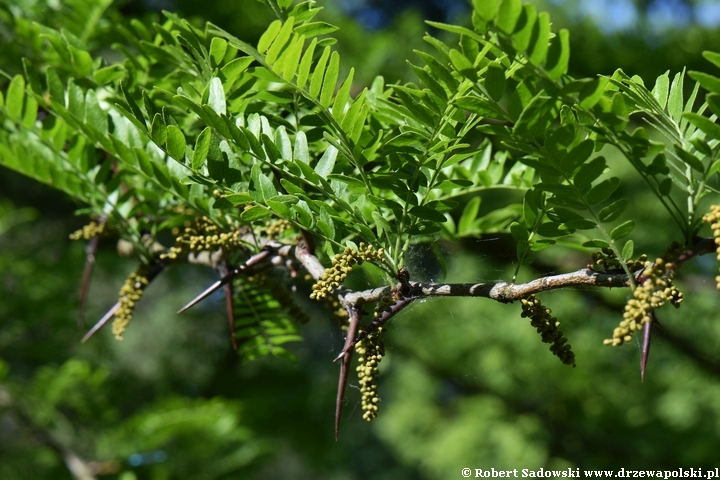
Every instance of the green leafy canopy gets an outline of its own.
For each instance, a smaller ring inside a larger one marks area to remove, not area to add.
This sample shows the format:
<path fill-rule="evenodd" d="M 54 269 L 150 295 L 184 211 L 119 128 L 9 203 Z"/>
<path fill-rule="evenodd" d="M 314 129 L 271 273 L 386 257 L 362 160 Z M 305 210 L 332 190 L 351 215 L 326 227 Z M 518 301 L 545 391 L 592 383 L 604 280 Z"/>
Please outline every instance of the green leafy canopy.
<path fill-rule="evenodd" d="M 689 246 L 701 229 L 700 200 L 717 192 L 715 175 L 720 168 L 720 126 L 720 79 L 704 71 L 661 75 L 652 89 L 619 70 L 609 77 L 575 79 L 568 75 L 569 31 L 552 31 L 549 15 L 517 0 L 473 0 L 472 28 L 432 22 L 431 26 L 455 35 L 448 43 L 431 36 L 424 37 L 432 53 L 420 52 L 407 63 L 417 77 L 417 83 L 389 84 L 381 77 L 365 88 L 353 83 L 354 69 L 342 63 L 332 35 L 336 28 L 315 18 L 320 10 L 312 0 L 297 3 L 266 1 L 278 16 L 254 46 L 212 24 L 199 28 L 171 12 L 164 12 L 164 21 L 150 25 L 135 21 L 116 27 L 126 40 L 115 48 L 123 57 L 113 64 L 93 54 L 87 43 L 91 33 L 76 34 L 36 24 L 28 32 L 49 47 L 39 69 L 26 62 L 24 74 L 11 75 L 1 97 L 0 164 L 70 194 L 133 246 L 142 263 L 154 262 L 153 242 L 192 218 L 205 217 L 225 231 L 238 230 L 245 234 L 237 254 L 243 259 L 262 250 L 269 222 L 284 221 L 286 240 L 302 234 L 312 239 L 323 262 L 362 243 L 383 249 L 385 262 L 374 262 L 385 277 L 377 283 L 393 286 L 411 244 L 500 232 L 512 237 L 518 259 L 514 279 L 537 251 L 552 248 L 610 248 L 633 283 L 627 263 L 634 252 L 632 239 L 619 244 L 634 232 L 621 179 L 604 156 L 606 146 L 619 151 L 675 227 L 682 242 Z M 251 356 L 282 352 L 282 344 L 298 337 L 264 292 L 246 286 L 247 322 L 241 320 L 237 331 L 255 337 L 262 331 L 276 331 L 275 340 L 250 344 Z M 482 193 L 493 190 L 502 201 L 480 206 Z M 705 57 L 718 67 L 720 55 L 708 52 Z"/>

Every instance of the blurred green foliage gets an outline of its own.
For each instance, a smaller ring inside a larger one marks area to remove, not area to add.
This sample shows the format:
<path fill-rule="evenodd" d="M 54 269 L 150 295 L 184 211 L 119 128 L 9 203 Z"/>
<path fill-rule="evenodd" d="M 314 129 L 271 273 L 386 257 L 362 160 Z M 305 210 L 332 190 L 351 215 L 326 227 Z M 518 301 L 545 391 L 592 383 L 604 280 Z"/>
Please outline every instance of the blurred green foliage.
<path fill-rule="evenodd" d="M 337 367 L 330 362 L 340 345 L 340 334 L 322 317 L 302 329 L 307 341 L 293 348 L 299 363 L 266 358 L 240 366 L 231 351 L 219 299 L 178 318 L 173 312 L 212 277 L 201 269 L 176 270 L 151 287 L 136 314 L 136 323 L 123 342 L 116 342 L 106 330 L 84 345 L 78 342 L 84 331 L 77 324 L 77 296 L 85 253 L 66 236 L 83 222 L 71 216 L 73 206 L 51 191 L 0 169 L 0 479 L 72 479 L 66 464 L 72 451 L 106 478 L 133 479 L 199 478 L 460 479 L 460 468 L 516 468 L 659 469 L 716 467 L 720 427 L 720 361 L 715 354 L 720 331 L 712 258 L 698 259 L 679 281 L 693 307 L 663 314 L 645 384 L 638 379 L 639 349 L 630 345 L 620 349 L 602 348 L 602 340 L 617 323 L 627 291 L 592 293 L 581 290 L 542 294 L 542 299 L 560 319 L 578 357 L 578 368 L 569 370 L 550 355 L 516 305 L 501 305 L 478 299 L 433 300 L 414 307 L 391 322 L 388 356 L 382 365 L 383 414 L 370 426 L 362 422 L 357 388 L 350 388 L 341 443 L 332 442 L 332 413 Z M 654 48 L 642 37 L 623 34 L 604 36 L 596 26 L 586 23 L 572 29 L 571 72 L 579 76 L 608 73 L 618 67 L 647 78 L 697 64 L 702 49 L 719 49 L 717 32 L 702 27 L 671 31 L 670 40 Z M 384 31 L 370 32 L 328 7 L 328 20 L 340 26 L 340 47 L 347 64 L 364 64 L 355 77 L 358 85 L 366 85 L 378 72 L 391 79 L 409 80 L 405 61 L 420 44 L 425 27 L 417 13 L 404 12 Z M 21 71 L 20 57 L 47 58 L 49 50 L 27 43 L 30 20 L 74 29 L 82 37 L 82 24 L 72 18 L 74 2 L 4 2 L 0 8 L 0 63 L 7 72 Z M 447 281 L 479 281 L 507 277 L 514 248 L 507 237 L 498 236 L 465 243 L 462 250 L 449 250 Z M 176 8 L 186 16 L 207 19 L 250 40 L 261 32 L 270 17 L 264 6 L 251 2 L 176 2 Z M 101 244 L 87 314 L 94 322 L 115 300 L 116 292 L 132 266 L 113 255 L 114 244 Z M 98 37 L 86 39 L 103 55 L 112 55 L 113 23 L 125 15 L 148 19 L 160 16 L 131 3 L 112 6 L 98 18 Z M 665 245 L 654 229 L 661 218 L 638 194 L 632 208 L 641 209 L 646 223 L 637 225 L 638 251 Z M 590 261 L 570 251 L 563 257 L 540 257 L 537 275 Z M 556 22 L 572 21 L 553 11 Z M 414 269 L 427 268 L 420 259 Z"/>

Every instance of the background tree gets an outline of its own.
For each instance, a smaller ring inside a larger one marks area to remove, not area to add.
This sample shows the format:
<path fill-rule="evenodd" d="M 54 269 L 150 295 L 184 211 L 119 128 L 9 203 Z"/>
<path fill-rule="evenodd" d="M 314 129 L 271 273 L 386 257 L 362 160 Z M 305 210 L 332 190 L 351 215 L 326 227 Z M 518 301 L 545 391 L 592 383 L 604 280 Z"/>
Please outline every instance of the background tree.
<path fill-rule="evenodd" d="M 631 257 L 633 249 L 658 257 L 674 238 L 693 248 L 702 210 L 700 185 L 712 186 L 713 127 L 699 116 L 679 117 L 677 97 L 690 94 L 661 76 L 651 93 L 631 78 L 616 76 L 614 82 L 572 83 L 564 76 L 564 45 L 538 65 L 511 63 L 517 50 L 534 52 L 539 42 L 517 47 L 523 31 L 502 8 L 496 23 L 499 36 L 483 57 L 471 31 L 434 24 L 464 34 L 444 41 L 455 50 L 431 49 L 450 76 L 425 55 L 428 73 L 414 69 L 428 90 L 409 84 L 388 88 L 378 81 L 364 94 L 344 83 L 351 106 L 341 113 L 343 91 L 325 76 L 313 97 L 313 62 L 304 99 L 287 95 L 298 78 L 277 40 L 290 28 L 262 36 L 256 50 L 215 31 L 196 30 L 176 17 L 156 18 L 158 39 L 133 44 L 122 67 L 86 63 L 85 49 L 119 35 L 99 20 L 97 34 L 39 28 L 11 9 L 6 18 L 24 55 L 48 66 L 46 72 L 28 67 L 4 89 L 3 163 L 74 195 L 131 244 L 150 276 L 174 251 L 156 252 L 153 237 L 169 246 L 173 237 L 161 233 L 188 221 L 198 231 L 219 226 L 236 235 L 222 239 L 244 245 L 230 261 L 235 267 L 284 247 L 253 250 L 231 221 L 254 225 L 256 236 L 272 236 L 282 224 L 264 225 L 270 213 L 313 231 L 319 257 L 327 267 L 345 233 L 385 246 L 385 262 L 368 252 L 377 265 L 345 283 L 352 291 L 399 281 L 391 278 L 407 263 L 410 281 L 400 283 L 397 296 L 420 297 L 415 280 L 438 281 L 443 258 L 448 257 L 446 281 L 475 283 L 518 275 L 512 258 L 535 255 L 539 271 L 521 270 L 518 281 L 586 265 L 590 251 L 549 248 L 532 255 L 529 251 L 556 242 L 577 246 L 585 239 L 565 233 L 608 222 L 626 198 L 637 226 L 631 244 L 613 245 L 616 257 Z M 364 450 L 371 431 L 350 421 L 344 455 L 311 429 L 317 418 L 331 431 L 332 398 L 319 394 L 335 383 L 322 352 L 338 351 L 341 341 L 312 322 L 302 329 L 307 342 L 287 350 L 297 326 L 286 320 L 282 303 L 273 303 L 267 283 L 235 284 L 237 308 L 264 306 L 272 335 L 263 337 L 238 314 L 235 335 L 244 358 L 265 353 L 295 354 L 302 362 L 296 367 L 264 358 L 236 369 L 237 355 L 222 356 L 227 337 L 219 311 L 212 326 L 207 318 L 167 318 L 141 309 L 155 295 L 166 312 L 183 303 L 172 298 L 189 283 L 187 269 L 159 275 L 135 314 L 137 318 L 121 345 L 94 339 L 79 349 L 73 345 L 72 313 L 67 308 L 67 274 L 81 278 L 80 249 L 75 247 L 75 268 L 51 268 L 58 259 L 56 245 L 68 230 L 42 224 L 18 224 L 2 239 L 27 250 L 6 260 L 6 290 L 29 295 L 2 302 L 7 310 L 3 356 L 11 362 L 2 393 L 12 453 L 3 464 L 8 477 L 59 475 L 69 469 L 78 477 L 102 472 L 141 475 L 221 476 L 254 471 L 257 477 L 285 474 L 332 475 L 344 469 L 367 475 L 450 477 L 467 461 L 503 467 L 646 465 L 638 451 L 658 465 L 711 466 L 714 422 L 699 422 L 700 412 L 714 416 L 714 380 L 687 374 L 697 368 L 714 373 L 702 341 L 711 341 L 713 298 L 696 284 L 690 301 L 698 313 L 692 342 L 671 332 L 675 316 L 662 312 L 665 338 L 696 366 L 685 364 L 666 348 L 652 352 L 658 367 L 654 383 L 623 393 L 623 358 L 637 353 L 597 347 L 617 323 L 628 290 L 592 295 L 575 291 L 546 295 L 588 374 L 563 371 L 519 315 L 521 309 L 478 299 L 424 303 L 414 309 L 425 321 L 399 317 L 389 336 L 384 411 L 374 431 L 389 449 Z M 565 186 L 576 186 L 581 195 L 560 188 L 552 153 L 536 150 L 565 140 L 543 130 L 595 133 L 594 142 L 615 144 L 627 158 L 605 150 L 606 164 L 578 143 L 571 158 L 589 166 L 569 171 Z M 416 172 L 402 170 L 420 158 L 456 162 L 425 181 L 449 180 L 432 204 L 412 204 L 401 197 Z M 587 189 L 607 164 L 624 182 L 593 220 L 572 200 L 589 199 Z M 586 130 L 586 119 L 574 127 L 541 96 L 512 99 L 510 92 L 525 88 L 602 119 L 596 132 Z M 667 146 L 649 143 L 626 121 L 631 109 L 640 109 L 666 138 Z M 442 115 L 416 107 L 412 96 L 444 96 L 437 85 L 454 99 L 444 104 L 470 117 Z M 378 192 L 380 217 L 342 205 L 354 190 Z M 90 311 L 115 303 L 121 279 L 108 286 L 100 279 L 91 295 Z M 440 255 L 424 244 L 439 224 L 448 238 L 465 237 L 466 254 L 451 243 L 439 243 L 453 255 Z M 453 141 L 431 150 L 421 133 L 435 118 Z M 137 138 L 143 132 L 192 171 L 182 172 Z M 5 206 L 4 228 L 30 218 L 32 210 Z M 343 138 L 352 115 L 370 118 L 357 137 Z M 348 150 L 348 146 L 375 136 L 382 140 L 375 152 Z M 230 124 L 216 122 L 224 109 L 232 117 L 243 111 L 238 137 Z M 570 326 L 568 320 L 591 308 L 598 323 Z M 143 37 L 150 24 L 132 22 L 125 43 Z M 98 262 L 111 272 L 118 261 L 100 249 Z M 606 229 L 606 243 L 615 243 L 628 227 Z M 194 248 L 187 237 L 176 246 L 181 260 Z M 643 439 L 630 447 L 617 440 L 632 431 Z M 230 62 L 234 46 L 256 59 Z M 63 362 L 72 348 L 81 358 L 37 370 L 38 364 Z M 100 12 L 78 4 L 75 10 L 98 20 Z M 33 100 L 53 115 L 33 118 Z M 360 418 L 359 400 L 350 400 L 352 418 Z M 307 34 L 330 31 L 322 24 L 304 28 Z M 672 217 L 679 229 L 656 231 Z M 67 25 L 93 25 L 85 19 L 67 18 Z M 621 266 L 606 256 L 599 270 Z M 38 310 L 28 318 L 17 313 L 29 305 Z M 50 333 L 64 350 L 47 348 Z M 673 136 L 672 124 L 683 125 L 680 138 Z M 670 167 L 655 155 L 664 147 Z M 306 154 L 310 167 L 291 161 Z M 481 16 L 473 25 L 481 34 L 485 27 Z M 508 309 L 514 309 L 517 322 L 508 324 Z M 671 168 L 684 165 L 680 175 L 668 176 Z M 711 278 L 714 265 L 698 265 Z M 643 196 L 655 188 L 656 204 Z M 407 215 L 407 223 L 382 221 Z M 229 204 L 251 204 L 241 213 Z M 229 172 L 218 159 L 230 156 Z M 78 173 L 96 182 L 75 182 Z M 211 470 L 202 459 L 217 458 Z M 468 86 L 454 91 L 445 82 Z M 187 96 L 173 96 L 180 84 Z M 301 309 L 317 317 L 308 302 Z M 105 122 L 98 111 L 113 111 Z M 48 214 L 47 200 L 36 205 Z M 135 266 L 122 263 L 126 276 Z M 199 211 L 214 221 L 197 220 Z M 160 89 L 143 90 L 143 81 Z"/>

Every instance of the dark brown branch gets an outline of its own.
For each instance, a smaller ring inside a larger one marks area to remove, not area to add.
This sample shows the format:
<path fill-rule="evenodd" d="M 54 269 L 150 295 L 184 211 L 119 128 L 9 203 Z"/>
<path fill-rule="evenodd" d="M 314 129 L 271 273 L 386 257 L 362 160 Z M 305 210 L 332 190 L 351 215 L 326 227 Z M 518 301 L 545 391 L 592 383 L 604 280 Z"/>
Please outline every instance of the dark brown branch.
<path fill-rule="evenodd" d="M 509 303 L 539 292 L 577 286 L 618 287 L 628 287 L 630 284 L 626 275 L 620 270 L 612 272 L 601 272 L 590 269 L 582 269 L 574 272 L 544 277 L 522 284 L 515 284 L 503 281 L 469 284 L 422 284 L 415 282 L 409 282 L 413 288 L 419 288 L 418 297 L 486 297 L 504 303 Z M 365 303 L 376 302 L 391 291 L 392 287 L 388 286 L 356 292 L 349 292 L 343 296 L 343 303 L 353 305 L 361 305 Z M 402 288 L 399 283 L 395 288 Z"/>
<path fill-rule="evenodd" d="M 401 298 L 387 308 L 371 322 L 371 324 L 360 333 L 355 340 L 349 343 L 347 341 L 345 346 L 341 352 L 334 360 L 344 359 L 354 347 L 357 343 L 361 341 L 378 328 L 386 323 L 394 316 L 407 306 L 414 300 L 420 297 L 419 293 L 420 291 L 418 287 L 410 291 L 409 295 Z"/>
<path fill-rule="evenodd" d="M 273 251 L 271 249 L 267 248 L 254 255 L 247 259 L 245 263 L 234 269 L 217 281 L 179 310 L 177 313 L 182 313 L 206 298 L 223 286 L 229 283 L 236 277 L 250 268 L 260 263 L 273 255 Z"/>
<path fill-rule="evenodd" d="M 502 281 L 471 284 L 436 284 L 426 285 L 409 282 L 413 285 L 420 285 L 423 297 L 446 296 L 477 297 L 485 297 L 504 303 L 509 303 L 543 291 L 580 286 L 606 287 L 613 288 L 631 286 L 623 270 L 607 271 L 598 271 L 586 268 L 573 272 L 543 277 L 523 284 L 515 284 Z M 390 292 L 393 287 L 386 286 L 363 291 L 349 292 L 343 295 L 343 304 L 358 305 L 377 301 Z M 677 266 L 697 256 L 704 255 L 715 251 L 714 237 L 698 239 L 692 247 L 681 254 L 673 263 Z M 642 269 L 634 273 L 638 279 Z M 402 284 L 398 284 L 394 288 L 399 289 Z"/>
<path fill-rule="evenodd" d="M 343 358 L 340 367 L 337 396 L 336 399 L 335 424 L 335 440 L 338 441 L 339 437 L 340 420 L 342 409 L 342 404 L 347 384 L 352 359 L 354 340 L 358 332 L 360 319 L 360 307 L 348 307 L 347 310 L 349 317 L 349 323 L 343 351 L 347 349 L 347 353 Z"/>
<path fill-rule="evenodd" d="M 694 245 L 689 249 L 680 254 L 673 263 L 677 266 L 695 257 L 715 252 L 717 246 L 714 237 L 703 237 L 701 238 L 696 238 Z"/>
<path fill-rule="evenodd" d="M 224 287 L 226 303 L 226 307 L 229 330 L 233 350 L 237 351 L 238 347 L 236 338 L 235 327 L 235 317 L 233 295 L 232 283 L 227 283 Z M 218 271 L 222 277 L 226 276 L 229 272 L 228 263 L 223 259 L 218 266 Z"/>
<path fill-rule="evenodd" d="M 393 288 L 397 291 L 410 287 L 413 293 L 400 299 L 376 319 L 360 334 L 351 347 L 345 346 L 335 360 L 343 358 L 354 345 L 391 318 L 415 299 L 423 297 L 446 296 L 479 297 L 489 298 L 504 303 L 509 303 L 539 292 L 577 286 L 616 287 L 627 287 L 631 285 L 627 275 L 622 271 L 597 271 L 587 268 L 573 272 L 544 277 L 521 284 L 515 284 L 502 281 L 485 283 L 467 284 L 442 284 L 424 285 L 413 281 L 404 286 L 402 282 Z M 356 306 L 380 300 L 393 287 L 383 287 L 359 292 L 351 292 L 342 296 L 343 304 Z M 714 250 L 715 244 L 713 238 L 704 238 L 698 240 L 693 247 L 679 256 L 675 263 L 678 265 L 696 256 L 705 254 Z M 642 371 L 643 378 L 648 355 L 643 355 L 644 361 Z M 644 352 L 649 353 L 649 326 L 648 328 L 647 347 Z M 639 270 L 634 274 L 639 278 L 643 270 Z"/>
<path fill-rule="evenodd" d="M 545 277 L 522 284 L 514 284 L 502 281 L 498 282 L 470 284 L 441 284 L 425 285 L 415 282 L 409 282 L 410 291 L 408 295 L 401 298 L 380 315 L 358 336 L 350 347 L 345 347 L 335 359 L 336 361 L 344 357 L 352 347 L 390 319 L 414 300 L 422 297 L 445 296 L 484 297 L 507 303 L 515 301 L 537 292 L 574 286 L 587 285 L 609 287 L 625 287 L 630 285 L 627 275 L 619 271 L 615 273 L 599 272 L 589 269 L 583 269 L 575 272 Z M 346 305 L 356 305 L 380 300 L 390 287 L 381 288 L 351 293 L 344 296 L 342 301 Z M 399 283 L 395 290 L 403 289 L 403 285 Z"/>
<path fill-rule="evenodd" d="M 486 297 L 504 303 L 509 303 L 539 292 L 577 286 L 620 287 L 626 287 L 630 285 L 627 275 L 623 272 L 600 272 L 589 269 L 582 269 L 574 272 L 544 277 L 521 284 L 517 284 L 501 281 L 488 283 L 466 284 L 449 284 L 421 285 L 422 295 L 428 297 L 441 296 Z"/>
<path fill-rule="evenodd" d="M 303 241 L 296 246 L 295 251 L 295 257 L 305 269 L 316 281 L 322 278 L 325 268 L 315 255 L 312 254 L 309 249 L 310 247 Z"/>

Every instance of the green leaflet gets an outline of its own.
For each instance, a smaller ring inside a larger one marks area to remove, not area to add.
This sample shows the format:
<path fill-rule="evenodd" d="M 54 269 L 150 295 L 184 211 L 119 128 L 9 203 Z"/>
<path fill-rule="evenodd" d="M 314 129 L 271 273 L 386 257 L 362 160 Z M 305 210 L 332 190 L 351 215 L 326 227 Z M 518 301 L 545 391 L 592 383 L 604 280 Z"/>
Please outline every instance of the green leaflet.
<path fill-rule="evenodd" d="M 712 75 L 701 72 L 695 71 L 690 71 L 689 74 L 690 77 L 695 80 L 706 89 L 713 93 L 720 94 L 720 78 Z"/>
<path fill-rule="evenodd" d="M 433 222 L 437 222 L 442 223 L 446 221 L 445 215 L 432 208 L 424 206 L 413 206 L 409 211 L 409 213 L 418 217 L 419 218 Z"/>
<path fill-rule="evenodd" d="M 690 153 L 686 151 L 678 145 L 674 145 L 674 151 L 677 156 L 684 162 L 689 165 L 692 169 L 697 171 L 701 173 L 704 172 L 704 167 L 701 161 L 697 157 Z M 695 117 L 690 117 L 697 121 L 699 120 Z M 709 127 L 708 124 L 704 126 Z"/>
<path fill-rule="evenodd" d="M 621 253 L 622 259 L 626 261 L 632 258 L 634 251 L 634 244 L 633 240 L 628 240 L 625 244 L 623 248 Z"/>
<path fill-rule="evenodd" d="M 305 40 L 305 36 L 301 35 L 299 36 L 294 36 L 290 46 L 286 50 L 278 61 L 273 67 L 274 71 L 281 74 L 284 80 L 291 82 L 299 66 L 300 60 Z"/>
<path fill-rule="evenodd" d="M 505 90 L 505 71 L 498 63 L 493 63 L 488 66 L 483 83 L 488 94 L 493 100 L 498 101 L 503 97 Z"/>
<path fill-rule="evenodd" d="M 336 234 L 335 223 L 333 219 L 330 215 L 327 208 L 324 206 L 322 206 L 319 211 L 320 215 L 317 221 L 317 225 L 323 235 L 329 239 L 334 239 Z"/>
<path fill-rule="evenodd" d="M 323 84 L 323 80 L 328 59 L 330 58 L 331 52 L 331 48 L 326 47 L 317 63 L 310 79 L 309 93 L 311 97 L 316 98 L 319 96 Z"/>
<path fill-rule="evenodd" d="M 610 222 L 614 220 L 622 214 L 628 204 L 628 200 L 623 198 L 616 201 L 600 210 L 598 217 L 602 222 Z"/>
<path fill-rule="evenodd" d="M 558 79 L 567 72 L 570 54 L 569 37 L 569 33 L 567 29 L 561 29 L 553 40 L 548 51 L 546 66 L 548 76 L 552 79 Z"/>
<path fill-rule="evenodd" d="M 210 143 L 212 138 L 212 133 L 210 128 L 206 127 L 198 137 L 196 143 L 191 162 L 192 168 L 194 171 L 198 171 L 202 166 L 207 158 L 210 147 Z"/>
<path fill-rule="evenodd" d="M 215 112 L 219 115 L 223 115 L 227 113 L 226 106 L 226 100 L 222 82 L 218 77 L 213 77 L 210 81 L 208 88 L 209 90 L 208 99 L 208 103 L 214 112 Z M 214 123 L 218 124 L 220 123 L 216 122 Z"/>
<path fill-rule="evenodd" d="M 5 105 L 6 112 L 11 119 L 18 120 L 22 117 L 23 103 L 25 96 L 25 83 L 24 78 L 20 75 L 15 75 L 11 81 L 6 94 Z"/>
<path fill-rule="evenodd" d="M 496 0 L 473 0 L 472 2 L 474 10 L 485 22 L 489 22 L 493 20 L 498 10 L 499 2 Z"/>
<path fill-rule="evenodd" d="M 264 207 L 257 205 L 249 208 L 243 211 L 240 215 L 240 219 L 244 222 L 252 222 L 258 220 L 263 219 L 271 215 L 271 211 Z"/>
<path fill-rule="evenodd" d="M 684 71 L 676 74 L 670 87 L 667 105 L 667 110 L 672 119 L 677 123 L 680 123 L 681 116 L 683 112 L 683 99 L 684 77 Z"/>
<path fill-rule="evenodd" d="M 141 110 L 135 101 L 127 92 L 124 84 L 121 82 L 120 88 L 123 95 L 129 107 L 132 114 L 138 125 L 141 129 L 145 129 L 145 120 Z M 72 89 L 73 82 L 68 85 L 68 90 L 72 90 Z M 128 118 L 132 120 L 132 116 Z"/>
<path fill-rule="evenodd" d="M 525 4 L 517 23 L 512 38 L 513 47 L 520 52 L 525 52 L 529 48 L 532 38 L 534 28 L 537 18 L 537 12 L 535 6 L 532 4 Z"/>
<path fill-rule="evenodd" d="M 664 109 L 667 103 L 668 96 L 669 90 L 669 71 L 664 74 L 658 77 L 651 93 L 657 102 L 661 109 Z"/>
<path fill-rule="evenodd" d="M 532 37 L 536 40 L 529 48 L 529 60 L 535 65 L 542 65 L 545 61 L 549 49 L 550 27 L 550 18 L 548 12 L 541 12 L 538 16 L 537 22 L 535 24 Z"/>
<path fill-rule="evenodd" d="M 336 160 L 338 154 L 338 150 L 334 147 L 330 146 L 325 152 L 319 160 L 315 167 L 314 171 L 323 179 L 327 179 L 330 174 L 333 170 Z"/>
<path fill-rule="evenodd" d="M 613 240 L 617 240 L 626 236 L 633 230 L 634 226 L 634 221 L 629 220 L 616 227 L 612 230 L 610 235 Z"/>
<path fill-rule="evenodd" d="M 507 34 L 512 34 L 519 19 L 522 9 L 522 4 L 521 0 L 501 0 L 498 9 L 496 21 L 497 28 L 501 31 Z"/>
<path fill-rule="evenodd" d="M 335 90 L 339 73 L 339 55 L 334 50 L 330 57 L 330 61 L 323 79 L 319 100 L 321 105 L 326 108 L 331 106 L 333 94 Z"/>
<path fill-rule="evenodd" d="M 612 177 L 593 187 L 587 194 L 586 198 L 589 204 L 594 205 L 602 202 L 605 200 L 616 190 L 620 183 L 619 179 L 616 177 Z"/>
<path fill-rule="evenodd" d="M 264 53 L 270 46 L 277 36 L 281 29 L 283 24 L 280 20 L 276 20 L 272 22 L 261 36 L 258 42 L 257 47 L 258 52 Z"/>
<path fill-rule="evenodd" d="M 219 66 L 224 59 L 226 52 L 227 52 L 228 42 L 224 39 L 217 37 L 212 38 L 209 52 L 211 61 L 214 66 Z"/>
<path fill-rule="evenodd" d="M 266 58 L 267 63 L 271 65 L 274 63 L 289 40 L 293 32 L 294 22 L 294 17 L 289 17 L 283 25 L 267 51 Z"/>
<path fill-rule="evenodd" d="M 689 122 L 697 127 L 710 137 L 708 139 L 720 139 L 720 126 L 706 117 L 695 113 L 690 112 L 683 114 L 683 118 L 686 118 Z"/>
<path fill-rule="evenodd" d="M 579 94 L 581 108 L 591 109 L 601 98 L 604 93 L 609 80 L 605 77 L 601 77 L 587 83 L 581 90 Z"/>
<path fill-rule="evenodd" d="M 346 79 L 338 90 L 332 105 L 332 115 L 337 121 L 341 123 L 344 116 L 344 112 L 347 101 L 348 101 L 354 75 L 354 69 L 351 69 Z"/>
<path fill-rule="evenodd" d="M 304 88 L 310 73 L 314 52 L 317 45 L 317 38 L 313 38 L 313 39 L 303 55 L 299 65 L 298 70 L 296 82 L 298 88 L 302 89 Z"/>
<path fill-rule="evenodd" d="M 473 197 L 466 205 L 458 222 L 457 229 L 458 236 L 472 235 L 473 227 L 475 221 L 478 213 L 481 201 L 481 197 Z"/>
<path fill-rule="evenodd" d="M 281 304 L 276 297 L 284 291 L 266 280 L 259 282 L 250 282 L 244 277 L 240 277 L 233 282 L 234 298 L 235 337 L 238 344 L 238 353 L 244 361 L 250 361 L 263 356 L 272 355 L 292 359 L 293 354 L 282 346 L 289 342 L 301 341 L 302 337 L 298 336 L 298 329 L 289 314 L 289 305 L 294 304 L 290 298 L 284 299 Z M 298 320 L 307 321 L 303 318 Z M 287 305 L 284 309 L 283 304 Z"/>
<path fill-rule="evenodd" d="M 182 132 L 178 127 L 172 125 L 167 127 L 167 133 L 166 148 L 168 153 L 171 157 L 179 162 L 183 163 L 185 155 L 186 140 Z"/>
<path fill-rule="evenodd" d="M 278 193 L 271 179 L 261 171 L 260 165 L 259 163 L 255 163 L 252 168 L 251 174 L 254 190 L 250 190 L 257 193 L 257 197 L 256 201 L 266 201 L 275 197 Z"/>
<path fill-rule="evenodd" d="M 582 166 L 573 179 L 573 182 L 580 191 L 586 191 L 590 186 L 606 169 L 606 163 L 604 157 L 598 157 Z"/>

